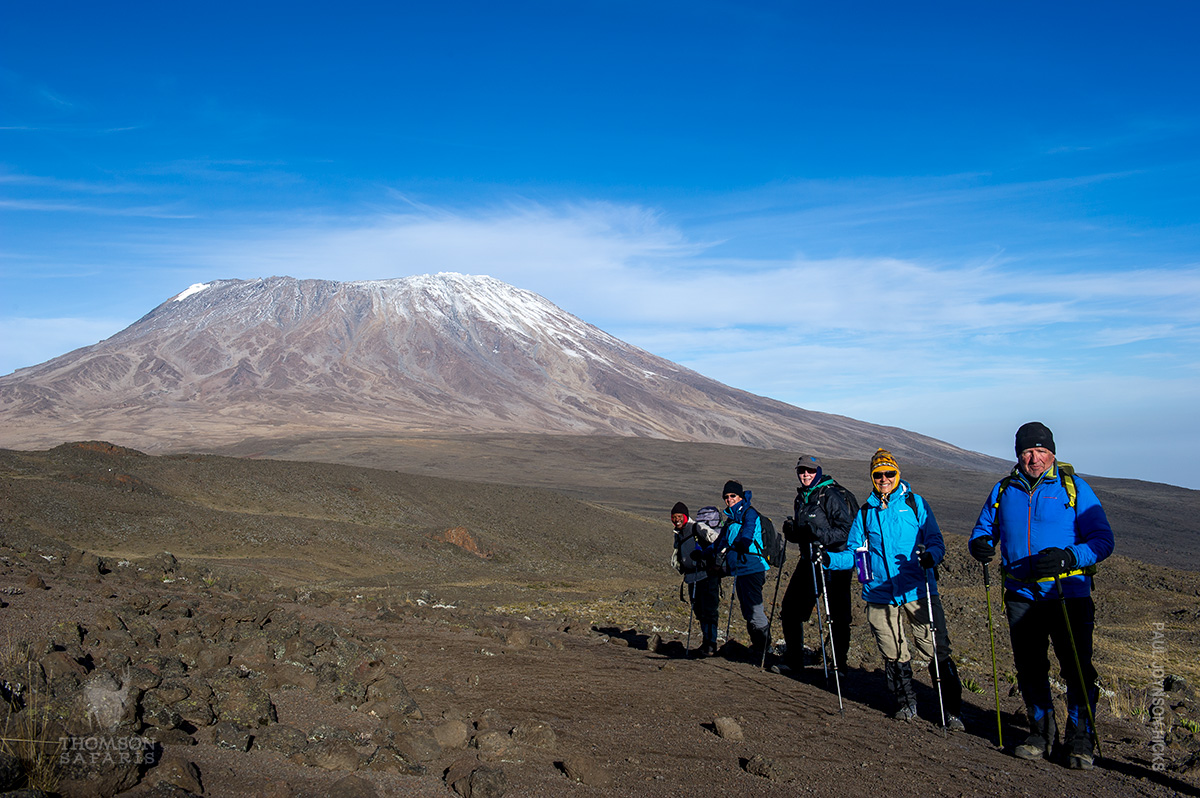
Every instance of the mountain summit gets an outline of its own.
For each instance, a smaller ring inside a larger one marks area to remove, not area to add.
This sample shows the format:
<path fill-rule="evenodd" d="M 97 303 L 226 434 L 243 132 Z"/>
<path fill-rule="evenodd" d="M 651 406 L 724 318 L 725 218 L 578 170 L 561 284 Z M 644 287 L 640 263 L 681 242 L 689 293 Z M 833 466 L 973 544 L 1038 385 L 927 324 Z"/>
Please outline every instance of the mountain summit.
<path fill-rule="evenodd" d="M 439 274 L 378 281 L 338 282 L 277 277 L 254 280 L 220 280 L 190 287 L 111 338 L 0 379 L 0 446 L 31 448 L 86 438 L 103 438 L 150 451 L 175 451 L 230 444 L 250 437 L 279 438 L 331 432 L 396 434 L 505 433 L 604 434 L 732 444 L 763 448 L 813 449 L 830 456 L 864 457 L 883 444 L 902 457 L 930 463 L 988 466 L 990 459 L 914 433 L 802 409 L 737 390 L 626 343 L 568 313 L 538 295 L 485 276 Z"/>

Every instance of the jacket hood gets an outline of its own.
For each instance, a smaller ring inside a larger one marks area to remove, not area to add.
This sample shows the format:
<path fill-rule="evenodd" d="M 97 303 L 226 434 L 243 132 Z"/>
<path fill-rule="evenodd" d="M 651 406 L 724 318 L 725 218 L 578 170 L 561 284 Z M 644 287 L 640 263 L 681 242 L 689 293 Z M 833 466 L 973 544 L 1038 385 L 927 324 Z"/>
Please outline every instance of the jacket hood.
<path fill-rule="evenodd" d="M 752 491 L 746 489 L 743 499 L 739 502 L 731 507 L 727 507 L 725 513 L 732 520 L 739 523 L 743 520 L 745 514 L 746 508 L 750 506 L 750 502 L 752 497 Z"/>
<path fill-rule="evenodd" d="M 801 499 L 807 502 L 808 498 L 817 490 L 822 487 L 829 485 L 834 484 L 833 478 L 828 476 L 824 476 L 819 468 L 816 477 L 810 486 L 806 487 L 802 485 L 797 488 L 797 492 Z"/>

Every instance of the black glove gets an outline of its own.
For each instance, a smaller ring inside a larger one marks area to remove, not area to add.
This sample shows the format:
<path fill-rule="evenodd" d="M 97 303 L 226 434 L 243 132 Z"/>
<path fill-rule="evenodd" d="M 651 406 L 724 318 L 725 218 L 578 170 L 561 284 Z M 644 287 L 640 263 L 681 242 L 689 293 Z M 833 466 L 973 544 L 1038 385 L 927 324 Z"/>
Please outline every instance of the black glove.
<path fill-rule="evenodd" d="M 785 540 L 791 542 L 797 542 L 794 537 L 794 528 L 793 517 L 789 516 L 783 521 L 781 528 L 781 532 Z"/>
<path fill-rule="evenodd" d="M 827 567 L 830 565 L 831 559 L 829 554 L 822 545 L 815 545 L 813 551 L 814 557 L 823 567 Z"/>
<path fill-rule="evenodd" d="M 918 556 L 918 560 L 922 568 L 926 570 L 933 569 L 936 565 L 933 555 L 928 551 L 922 551 Z"/>
<path fill-rule="evenodd" d="M 1032 566 L 1032 572 L 1035 578 L 1039 579 L 1058 576 L 1072 570 L 1076 564 L 1076 558 L 1070 550 L 1059 548 L 1050 548 L 1042 551 L 1035 559 Z"/>
<path fill-rule="evenodd" d="M 985 564 L 991 563 L 995 556 L 995 542 L 993 537 L 989 535 L 983 535 L 975 538 L 970 541 L 968 546 L 971 556 L 979 562 Z"/>
<path fill-rule="evenodd" d="M 738 536 L 733 542 L 731 548 L 735 551 L 742 555 L 748 554 L 752 540 Z"/>

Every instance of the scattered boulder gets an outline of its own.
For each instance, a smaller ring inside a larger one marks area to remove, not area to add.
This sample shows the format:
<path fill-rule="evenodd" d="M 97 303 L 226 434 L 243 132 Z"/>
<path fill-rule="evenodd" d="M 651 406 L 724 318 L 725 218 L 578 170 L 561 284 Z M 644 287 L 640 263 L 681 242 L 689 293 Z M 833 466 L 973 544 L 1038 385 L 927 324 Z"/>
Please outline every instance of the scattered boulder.
<path fill-rule="evenodd" d="M 531 635 L 525 630 L 520 628 L 516 628 L 508 631 L 504 638 L 506 645 L 515 649 L 527 648 L 531 642 Z"/>
<path fill-rule="evenodd" d="M 426 772 L 425 766 L 411 761 L 392 748 L 385 746 L 377 749 L 365 766 L 365 769 L 377 772 L 392 773 L 401 775 L 420 776 Z"/>
<path fill-rule="evenodd" d="M 137 710 L 141 692 L 107 670 L 97 670 L 87 678 L 76 699 L 74 717 L 86 719 L 87 728 L 70 729 L 79 732 L 94 730 L 113 731 L 122 726 L 133 728 L 136 724 Z"/>
<path fill-rule="evenodd" d="M 437 758 L 441 753 L 441 746 L 434 734 L 426 729 L 415 729 L 396 735 L 392 744 L 393 748 L 408 760 L 414 762 L 429 762 Z"/>
<path fill-rule="evenodd" d="M 59 758 L 60 778 L 57 789 L 62 798 L 109 798 L 134 786 L 139 778 L 139 771 L 149 753 L 140 737 L 99 733 L 81 737 L 73 737 L 68 740 L 65 749 Z"/>
<path fill-rule="evenodd" d="M 553 751 L 557 743 L 557 737 L 554 731 L 549 725 L 539 722 L 520 723 L 512 729 L 511 735 L 514 742 L 520 745 Z"/>
<path fill-rule="evenodd" d="M 588 756 L 580 754 L 566 757 L 560 762 L 556 763 L 566 776 L 574 781 L 593 787 L 607 787 L 611 785 L 612 779 L 608 771 L 596 760 Z"/>
<path fill-rule="evenodd" d="M 277 751 L 287 756 L 298 754 L 304 751 L 309 743 L 307 736 L 300 730 L 284 724 L 272 724 L 260 730 L 254 735 L 253 744 L 255 748 Z"/>
<path fill-rule="evenodd" d="M 496 730 L 481 732 L 473 739 L 472 744 L 479 752 L 480 757 L 486 760 L 494 760 L 503 757 L 510 749 L 511 738 L 509 734 Z"/>
<path fill-rule="evenodd" d="M 217 719 L 211 703 L 214 699 L 210 688 L 204 683 L 204 690 L 194 691 L 185 698 L 171 705 L 173 710 L 179 714 L 182 723 L 186 723 L 195 728 L 202 728 L 212 725 Z"/>
<path fill-rule="evenodd" d="M 312 669 L 296 662 L 275 662 L 268 673 L 266 684 L 267 689 L 287 686 L 298 687 L 308 691 L 314 691 L 317 686 L 317 675 Z"/>
<path fill-rule="evenodd" d="M 176 752 L 168 750 L 146 776 L 146 780 L 151 786 L 162 783 L 170 784 L 190 794 L 200 794 L 204 792 L 198 768 L 193 762 Z"/>
<path fill-rule="evenodd" d="M 507 790 L 507 776 L 500 767 L 484 765 L 473 757 L 464 757 L 450 766 L 444 775 L 446 785 L 462 798 L 500 798 Z"/>
<path fill-rule="evenodd" d="M 222 719 L 211 728 L 212 742 L 216 747 L 242 752 L 248 751 L 250 747 L 252 736 L 246 727 L 237 723 Z"/>
<path fill-rule="evenodd" d="M 164 575 L 174 574 L 177 570 L 179 565 L 177 559 L 170 552 L 163 552 L 153 557 L 153 563 L 161 570 Z"/>
<path fill-rule="evenodd" d="M 260 728 L 277 721 L 277 711 L 267 692 L 247 679 L 222 679 L 213 685 L 218 696 L 217 715 L 220 720 L 233 722 L 249 728 Z"/>
<path fill-rule="evenodd" d="M 47 682 L 54 682 L 65 676 L 81 679 L 87 675 L 87 668 L 67 651 L 61 650 L 52 650 L 40 658 L 40 670 L 44 675 Z"/>
<path fill-rule="evenodd" d="M 162 729 L 174 729 L 179 727 L 183 721 L 179 712 L 172 707 L 170 702 L 166 701 L 159 690 L 149 690 L 142 697 L 140 714 L 143 724 Z"/>
<path fill-rule="evenodd" d="M 727 717 L 719 717 L 714 720 L 713 727 L 716 734 L 721 738 L 736 741 L 740 741 L 744 739 L 744 734 L 742 728 L 733 718 Z"/>
<path fill-rule="evenodd" d="M 306 764 L 327 770 L 346 771 L 354 771 L 359 769 L 362 763 L 362 758 L 353 745 L 345 740 L 329 738 L 316 741 L 309 746 L 302 756 Z"/>
<path fill-rule="evenodd" d="M 273 648 L 269 640 L 264 636 L 247 637 L 234 644 L 229 663 L 236 667 L 241 667 L 255 671 L 263 671 L 272 665 L 274 658 Z"/>
<path fill-rule="evenodd" d="M 461 720 L 451 719 L 435 726 L 433 730 L 433 734 L 440 747 L 444 750 L 449 749 L 457 749 L 465 747 L 471 738 L 471 729 Z"/>
<path fill-rule="evenodd" d="M 789 773 L 772 759 L 760 754 L 756 754 L 744 762 L 743 766 L 747 773 L 774 781 L 784 780 L 790 777 Z"/>

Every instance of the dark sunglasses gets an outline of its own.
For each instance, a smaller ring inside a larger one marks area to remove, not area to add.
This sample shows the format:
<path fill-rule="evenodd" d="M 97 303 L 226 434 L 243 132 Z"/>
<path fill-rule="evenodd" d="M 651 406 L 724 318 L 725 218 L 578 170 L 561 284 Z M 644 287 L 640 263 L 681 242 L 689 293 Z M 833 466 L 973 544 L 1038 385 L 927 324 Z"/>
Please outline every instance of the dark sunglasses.
<path fill-rule="evenodd" d="M 882 478 L 890 479 L 894 479 L 897 475 L 898 471 L 878 471 L 874 472 L 872 476 L 874 480 L 878 480 Z"/>
<path fill-rule="evenodd" d="M 812 468 L 804 467 L 797 467 L 796 470 L 797 474 L 808 473 L 815 474 L 817 469 Z"/>
<path fill-rule="evenodd" d="M 738 497 L 738 494 L 730 493 L 726 493 L 728 494 L 724 494 L 723 498 L 725 499 L 734 498 Z"/>

